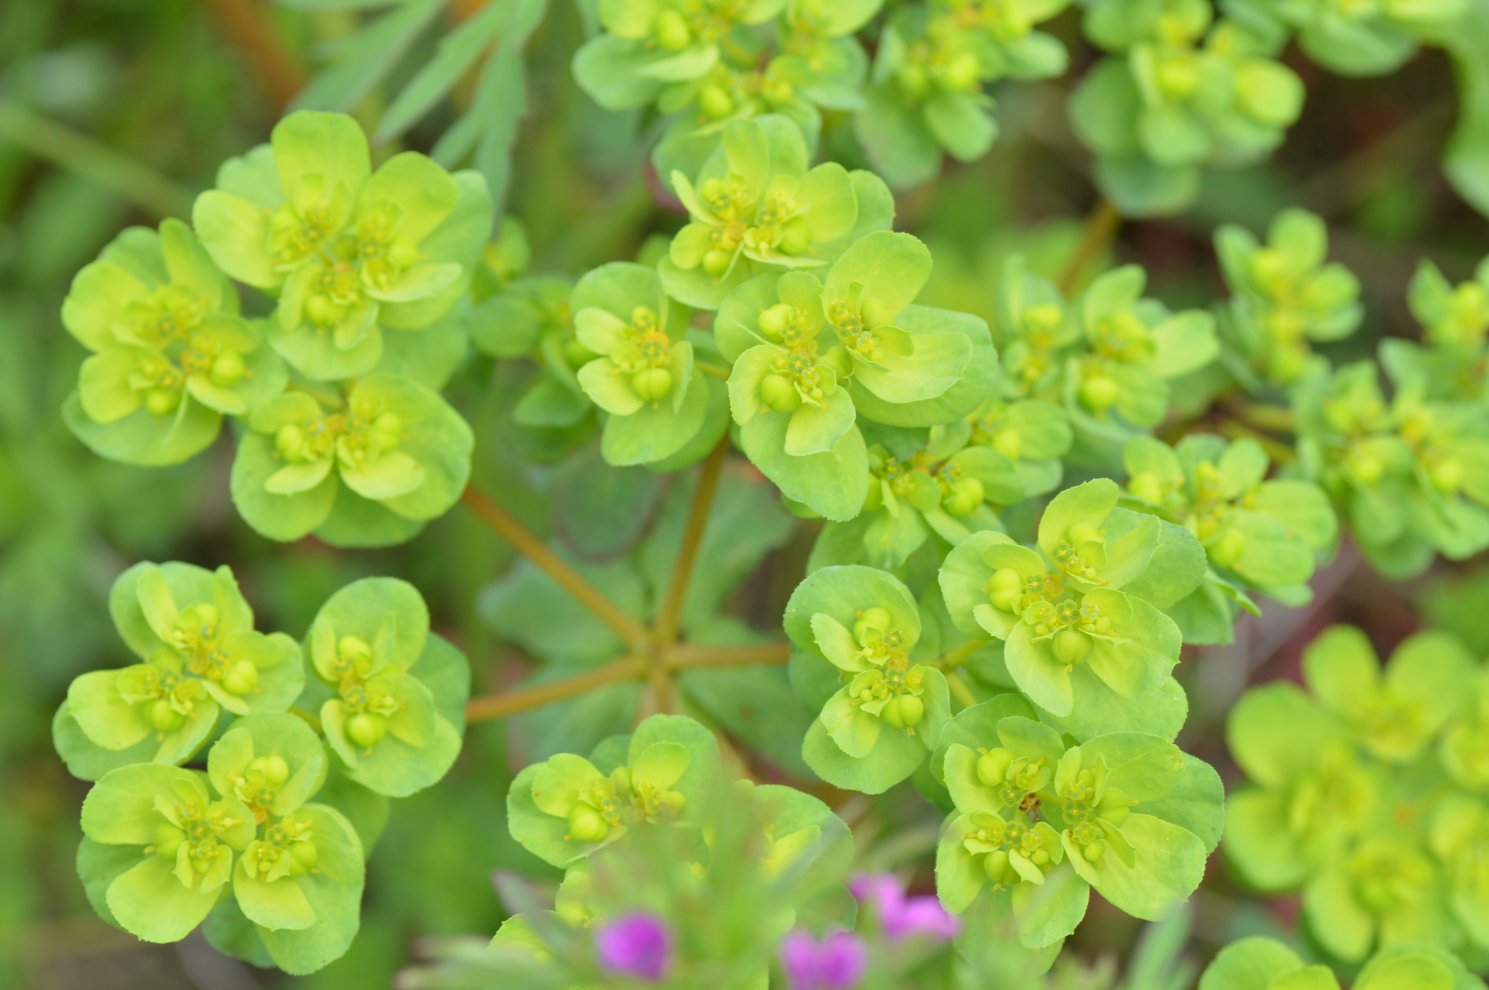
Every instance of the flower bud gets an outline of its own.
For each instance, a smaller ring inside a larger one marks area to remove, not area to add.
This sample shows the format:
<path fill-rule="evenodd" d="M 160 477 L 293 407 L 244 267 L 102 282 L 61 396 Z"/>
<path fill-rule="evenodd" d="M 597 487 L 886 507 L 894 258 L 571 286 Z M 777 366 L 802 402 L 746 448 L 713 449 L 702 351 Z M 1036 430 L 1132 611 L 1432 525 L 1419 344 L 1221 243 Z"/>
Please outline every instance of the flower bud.
<path fill-rule="evenodd" d="M 943 506 L 946 512 L 952 516 L 961 517 L 969 515 L 982 505 L 985 495 L 984 487 L 978 479 L 969 477 L 960 479 L 956 482 L 953 492 L 943 500 Z"/>
<path fill-rule="evenodd" d="M 1085 378 L 1079 387 L 1078 394 L 1080 401 L 1086 408 L 1094 413 L 1100 414 L 1111 408 L 1117 401 L 1120 396 L 1120 388 L 1115 380 L 1106 374 L 1098 373 Z"/>
<path fill-rule="evenodd" d="M 852 358 L 847 349 L 840 345 L 834 345 L 825 352 L 818 360 L 818 364 L 831 369 L 840 380 L 847 377 L 853 372 L 853 363 Z"/>
<path fill-rule="evenodd" d="M 289 847 L 288 851 L 292 861 L 291 870 L 292 875 L 302 875 L 314 869 L 318 861 L 318 850 L 314 842 L 308 841 L 293 842 Z"/>
<path fill-rule="evenodd" d="M 384 412 L 377 416 L 372 425 L 372 429 L 380 443 L 385 447 L 394 447 L 401 441 L 404 431 L 404 425 L 400 417 L 391 412 Z"/>
<path fill-rule="evenodd" d="M 760 399 L 768 407 L 776 411 L 786 413 L 792 412 L 801 405 L 801 397 L 794 383 L 785 376 L 772 373 L 764 376 L 760 385 Z"/>
<path fill-rule="evenodd" d="M 1237 529 L 1231 528 L 1220 539 L 1206 548 L 1210 559 L 1217 565 L 1226 568 L 1233 568 L 1241 558 L 1246 548 L 1246 542 L 1244 534 Z"/>
<path fill-rule="evenodd" d="M 1129 482 L 1129 490 L 1135 497 L 1147 502 L 1155 504 L 1162 504 L 1165 497 L 1165 487 L 1162 481 L 1155 473 L 1143 471 L 1133 475 Z"/>
<path fill-rule="evenodd" d="M 1083 633 L 1072 629 L 1063 629 L 1055 634 L 1052 643 L 1053 652 L 1058 660 L 1068 666 L 1083 662 L 1087 659 L 1092 651 L 1091 639 Z"/>
<path fill-rule="evenodd" d="M 169 701 L 158 699 L 151 703 L 147 713 L 147 720 L 152 728 L 157 732 L 161 733 L 172 732 L 181 727 L 186 721 L 186 716 L 171 705 Z"/>
<path fill-rule="evenodd" d="M 1465 481 L 1465 469 L 1461 460 L 1455 457 L 1448 457 L 1434 463 L 1427 470 L 1428 477 L 1436 489 L 1446 495 L 1456 495 Z"/>
<path fill-rule="evenodd" d="M 717 120 L 726 117 L 734 111 L 734 103 L 728 93 L 722 86 L 715 84 L 710 84 L 703 87 L 698 96 L 698 105 L 701 112 L 706 117 Z"/>
<path fill-rule="evenodd" d="M 145 400 L 146 409 L 153 415 L 162 417 L 175 411 L 180 402 L 180 393 L 172 390 L 161 388 L 148 390 Z"/>
<path fill-rule="evenodd" d="M 932 70 L 938 84 L 945 89 L 955 91 L 971 91 L 977 88 L 980 71 L 976 56 L 969 52 L 964 51 L 958 53 L 946 62 Z"/>
<path fill-rule="evenodd" d="M 1024 578 L 1014 569 L 1004 567 L 995 572 L 989 584 L 989 600 L 993 606 L 1003 611 L 1011 611 L 1024 592 Z"/>
<path fill-rule="evenodd" d="M 1087 543 L 1101 541 L 1101 533 L 1099 527 L 1089 522 L 1082 522 L 1071 526 L 1067 531 L 1067 538 L 1072 545 L 1079 547 Z"/>
<path fill-rule="evenodd" d="M 310 322 L 321 327 L 328 327 L 339 323 L 345 315 L 345 308 L 332 301 L 330 297 L 322 294 L 311 295 L 305 302 L 304 313 Z"/>
<path fill-rule="evenodd" d="M 260 765 L 261 771 L 266 781 L 274 787 L 279 787 L 288 781 L 289 773 L 289 767 L 283 757 L 277 754 L 272 754 L 257 761 Z"/>
<path fill-rule="evenodd" d="M 794 310 L 789 304 L 778 303 L 761 311 L 758 320 L 758 327 L 763 336 L 773 341 L 780 340 L 787 328 Z"/>
<path fill-rule="evenodd" d="M 1019 433 L 1013 427 L 1005 426 L 997 431 L 993 436 L 991 444 L 993 448 L 1011 461 L 1017 462 L 1021 456 L 1022 448 L 1022 439 Z"/>
<path fill-rule="evenodd" d="M 305 456 L 307 442 L 304 432 L 299 426 L 292 424 L 286 424 L 277 431 L 275 441 L 276 451 L 281 458 L 290 461 L 299 461 Z"/>
<path fill-rule="evenodd" d="M 909 728 L 919 724 L 924 715 L 924 703 L 919 696 L 906 694 L 891 699 L 882 711 L 882 716 L 890 725 L 900 728 Z"/>
<path fill-rule="evenodd" d="M 258 668 L 248 660 L 239 660 L 232 665 L 222 678 L 222 687 L 230 693 L 240 696 L 252 693 L 258 686 Z"/>
<path fill-rule="evenodd" d="M 685 19 L 679 11 L 672 9 L 665 9 L 657 17 L 653 26 L 653 36 L 659 48 L 669 52 L 680 52 L 692 43 L 692 34 Z"/>
<path fill-rule="evenodd" d="M 346 720 L 345 729 L 347 737 L 358 747 L 365 750 L 369 749 L 383 738 L 387 730 L 387 718 L 374 712 L 361 711 L 354 714 Z"/>
<path fill-rule="evenodd" d="M 705 253 L 702 259 L 702 267 L 707 274 L 715 278 L 720 278 L 728 271 L 733 259 L 732 253 L 720 249 L 714 248 Z"/>
<path fill-rule="evenodd" d="M 225 352 L 214 359 L 209 376 L 213 383 L 221 387 L 229 387 L 241 381 L 245 375 L 246 369 L 242 356 L 234 352 Z"/>
<path fill-rule="evenodd" d="M 568 817 L 569 838 L 575 841 L 587 843 L 599 842 L 606 838 L 610 831 L 610 827 L 598 810 L 587 804 L 576 803 Z"/>
<path fill-rule="evenodd" d="M 673 386 L 673 375 L 665 368 L 654 367 L 643 369 L 632 376 L 631 385 L 637 396 L 646 402 L 657 403 L 671 394 Z"/>
<path fill-rule="evenodd" d="M 363 637 L 354 635 L 341 636 L 337 643 L 337 658 L 345 662 L 353 665 L 371 660 L 371 646 Z"/>
<path fill-rule="evenodd" d="M 1018 875 L 1009 862 L 1009 855 L 1007 851 L 999 849 L 987 854 L 983 863 L 985 875 L 992 884 L 1012 885 L 1018 881 Z"/>
<path fill-rule="evenodd" d="M 881 635 L 889 629 L 892 619 L 888 611 L 881 607 L 875 606 L 864 610 L 860 613 L 853 629 L 855 640 L 861 645 L 865 645 L 875 632 Z"/>
<path fill-rule="evenodd" d="M 980 754 L 976 766 L 976 773 L 980 782 L 989 787 L 995 787 L 1004 782 L 1013 759 L 1012 753 L 1005 748 L 996 748 Z"/>
<path fill-rule="evenodd" d="M 707 201 L 711 203 L 724 198 L 727 192 L 727 187 L 723 180 L 715 177 L 704 180 L 699 187 L 700 195 Z"/>
<path fill-rule="evenodd" d="M 1195 92 L 1199 85 L 1199 75 L 1191 58 L 1187 54 L 1171 57 L 1164 60 L 1158 69 L 1157 76 L 1158 87 L 1164 95 L 1175 101 L 1183 100 Z"/>
<path fill-rule="evenodd" d="M 1082 857 L 1089 863 L 1097 863 L 1103 856 L 1105 849 L 1104 843 L 1094 841 L 1085 845 L 1081 851 Z"/>
<path fill-rule="evenodd" d="M 792 255 L 799 255 L 805 253 L 811 246 L 810 230 L 804 217 L 798 216 L 788 221 L 782 228 L 778 246 L 782 252 Z"/>
<path fill-rule="evenodd" d="M 1345 466 L 1348 473 L 1360 486 L 1371 487 L 1378 483 L 1385 474 L 1386 466 L 1384 460 L 1374 451 L 1367 446 L 1356 445 L 1348 453 Z"/>

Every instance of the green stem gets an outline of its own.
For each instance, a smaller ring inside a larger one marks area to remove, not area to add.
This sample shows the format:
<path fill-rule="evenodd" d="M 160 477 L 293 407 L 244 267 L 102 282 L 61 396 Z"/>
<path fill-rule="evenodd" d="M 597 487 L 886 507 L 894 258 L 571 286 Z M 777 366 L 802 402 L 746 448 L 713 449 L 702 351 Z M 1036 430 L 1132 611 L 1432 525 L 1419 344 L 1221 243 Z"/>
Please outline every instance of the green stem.
<path fill-rule="evenodd" d="M 1068 300 L 1080 286 L 1087 269 L 1111 244 L 1123 220 L 1122 216 L 1107 199 L 1103 198 L 1097 202 L 1090 215 L 1074 252 L 1057 280 L 1057 287 Z"/>
<path fill-rule="evenodd" d="M 974 639 L 963 644 L 940 659 L 940 666 L 943 671 L 950 673 L 956 670 L 978 651 L 992 642 L 987 639 Z"/>
<path fill-rule="evenodd" d="M 36 155 L 95 182 L 144 210 L 162 218 L 189 215 L 193 198 L 190 192 L 148 167 L 89 137 L 41 117 L 8 101 L 0 100 L 0 137 L 15 143 Z"/>
<path fill-rule="evenodd" d="M 960 702 L 963 707 L 972 707 L 978 703 L 976 698 L 960 674 L 955 671 L 951 671 L 945 675 L 951 694 Z"/>
<path fill-rule="evenodd" d="M 525 689 L 474 698 L 469 702 L 466 712 L 467 724 L 499 719 L 579 696 L 597 688 L 639 678 L 647 672 L 649 665 L 644 657 L 625 657 L 579 675 Z"/>
<path fill-rule="evenodd" d="M 303 708 L 297 706 L 293 706 L 289 709 L 290 713 L 300 718 L 318 733 L 323 733 L 321 721 L 317 715 Z"/>

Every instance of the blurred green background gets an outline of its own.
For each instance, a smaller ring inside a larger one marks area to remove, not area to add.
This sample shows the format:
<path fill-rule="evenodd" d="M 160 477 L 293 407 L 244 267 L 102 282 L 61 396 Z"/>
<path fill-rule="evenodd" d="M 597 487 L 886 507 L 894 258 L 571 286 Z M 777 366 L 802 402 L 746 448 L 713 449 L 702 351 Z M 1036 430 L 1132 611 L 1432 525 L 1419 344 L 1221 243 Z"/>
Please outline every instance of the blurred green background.
<path fill-rule="evenodd" d="M 96 919 L 72 871 L 84 785 L 70 778 L 51 750 L 49 722 L 73 675 L 123 659 L 103 603 L 114 576 L 138 559 L 233 566 L 264 627 L 301 634 L 321 602 L 338 586 L 365 573 L 394 573 L 416 582 L 435 610 L 437 625 L 472 656 L 478 691 L 510 680 L 519 659 L 479 623 L 477 592 L 510 563 L 508 550 L 459 510 L 398 551 L 337 552 L 313 542 L 274 546 L 240 524 L 227 499 L 228 441 L 183 467 L 148 471 L 100 461 L 69 435 L 57 413 L 83 355 L 57 318 L 71 276 L 121 229 L 187 204 L 223 159 L 263 141 L 286 103 L 313 72 L 335 63 L 335 42 L 358 25 L 351 12 L 286 10 L 252 0 L 15 0 L 0 5 L 0 794 L 0 988 L 246 988 L 289 983 L 219 956 L 196 937 L 175 946 L 146 946 Z M 1419 257 L 1432 257 L 1453 280 L 1465 277 L 1486 248 L 1484 221 L 1459 201 L 1439 174 L 1439 153 L 1457 112 L 1450 68 L 1440 53 L 1429 53 L 1386 80 L 1346 81 L 1294 62 L 1309 84 L 1308 107 L 1281 154 L 1266 166 L 1210 176 L 1201 204 L 1180 219 L 1124 227 L 1115 253 L 1151 267 L 1154 293 L 1177 305 L 1209 302 L 1219 290 L 1208 238 L 1220 221 L 1260 227 L 1283 205 L 1304 205 L 1330 221 L 1337 256 L 1361 275 L 1371 323 L 1347 346 L 1363 352 L 1383 333 L 1411 334 L 1403 291 Z M 494 931 L 504 913 L 491 888 L 491 872 L 525 862 L 506 834 L 502 805 L 510 769 L 503 726 L 475 727 L 452 780 L 398 805 L 374 859 L 362 933 L 349 956 L 295 987 L 388 986 L 420 936 Z M 512 202 L 530 230 L 538 270 L 573 271 L 634 253 L 648 233 L 676 222 L 653 200 L 640 121 L 595 109 L 570 81 L 567 63 L 584 30 L 573 4 L 558 0 L 527 52 L 534 113 L 523 126 L 512 169 Z M 939 264 L 930 302 L 988 313 L 997 261 L 1012 248 L 1029 252 L 1046 271 L 1059 268 L 1095 195 L 1063 115 L 1067 80 L 1000 92 L 1001 138 L 989 158 L 900 199 L 901 225 L 931 241 Z M 1202 758 L 1224 761 L 1216 717 L 1260 666 L 1281 674 L 1311 633 L 1335 618 L 1368 622 L 1385 641 L 1400 637 L 1416 622 L 1409 604 L 1425 585 L 1388 588 L 1346 561 L 1322 576 L 1321 603 L 1304 613 L 1269 612 L 1268 626 L 1246 626 L 1240 646 L 1210 653 L 1189 682 L 1197 712 L 1187 741 Z M 472 365 L 455 393 L 480 436 L 477 473 L 540 530 L 549 528 L 521 470 L 509 466 L 488 366 Z M 412 52 L 357 108 L 371 120 L 468 4 L 454 3 L 412 40 Z M 1430 606 L 1449 617 L 1471 616 L 1486 596 L 1477 582 Z M 442 120 L 438 110 L 404 139 L 426 149 Z M 765 617 L 791 573 L 756 597 Z M 1072 10 L 1056 26 L 1080 53 Z M 1091 944 L 1118 944 L 1121 929 L 1090 934 Z M 1463 622 L 1482 651 L 1483 631 Z M 1223 877 L 1206 896 L 1226 897 Z"/>

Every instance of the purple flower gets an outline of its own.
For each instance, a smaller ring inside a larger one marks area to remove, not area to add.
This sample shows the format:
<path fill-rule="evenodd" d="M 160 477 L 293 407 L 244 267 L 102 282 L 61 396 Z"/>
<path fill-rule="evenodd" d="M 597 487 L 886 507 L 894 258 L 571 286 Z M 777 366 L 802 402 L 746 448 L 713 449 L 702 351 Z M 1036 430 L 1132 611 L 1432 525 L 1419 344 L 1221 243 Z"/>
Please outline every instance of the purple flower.
<path fill-rule="evenodd" d="M 906 897 L 900 881 L 891 874 L 861 874 L 850 882 L 850 890 L 861 903 L 872 906 L 886 935 L 893 941 L 915 936 L 924 936 L 937 941 L 945 941 L 957 936 L 961 927 L 960 920 L 948 914 L 934 895 L 921 895 Z"/>
<path fill-rule="evenodd" d="M 601 965 L 611 972 L 637 977 L 653 982 L 663 980 L 671 962 L 672 942 L 669 930 L 661 919 L 649 914 L 631 914 L 599 927 L 595 937 L 597 956 Z"/>
<path fill-rule="evenodd" d="M 852 990 L 862 977 L 867 961 L 867 953 L 863 943 L 856 935 L 848 932 L 836 932 L 817 940 L 807 933 L 799 930 L 786 935 L 780 950 L 780 958 L 791 990 Z"/>

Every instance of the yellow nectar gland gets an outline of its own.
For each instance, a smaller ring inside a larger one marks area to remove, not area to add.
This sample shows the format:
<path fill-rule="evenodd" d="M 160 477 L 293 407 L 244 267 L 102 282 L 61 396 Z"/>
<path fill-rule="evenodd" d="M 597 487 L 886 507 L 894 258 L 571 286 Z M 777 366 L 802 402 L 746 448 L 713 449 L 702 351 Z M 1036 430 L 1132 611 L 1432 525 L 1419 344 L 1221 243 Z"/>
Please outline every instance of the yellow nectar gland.
<path fill-rule="evenodd" d="M 308 820 L 287 817 L 265 827 L 261 838 L 252 844 L 245 854 L 244 861 L 246 868 L 259 879 L 268 882 L 285 877 L 298 877 L 315 871 L 318 860 L 318 851 L 314 842 L 311 824 Z"/>
<path fill-rule="evenodd" d="M 336 455 L 349 466 L 357 466 L 397 448 L 405 436 L 405 424 L 397 414 L 381 410 L 372 402 L 358 401 L 348 411 L 337 411 L 298 423 L 284 424 L 275 433 L 276 456 L 289 463 L 314 463 Z"/>

